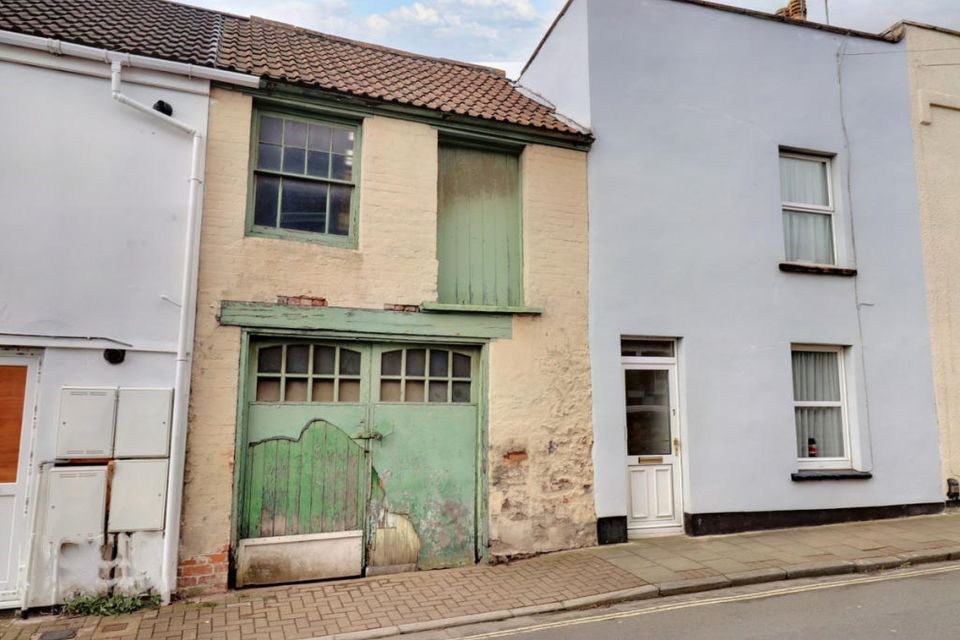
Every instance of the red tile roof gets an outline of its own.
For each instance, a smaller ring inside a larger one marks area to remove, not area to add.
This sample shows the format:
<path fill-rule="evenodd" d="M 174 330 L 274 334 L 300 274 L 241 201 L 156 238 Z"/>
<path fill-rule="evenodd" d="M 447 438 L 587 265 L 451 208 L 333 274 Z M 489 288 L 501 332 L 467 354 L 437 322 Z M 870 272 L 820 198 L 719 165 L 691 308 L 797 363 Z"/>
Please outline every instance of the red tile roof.
<path fill-rule="evenodd" d="M 217 45 L 226 15 L 178 3 L 152 0 L 0 0 L 0 29 L 129 53 L 211 67 L 216 66 Z"/>
<path fill-rule="evenodd" d="M 419 55 L 323 34 L 259 18 L 247 18 L 163 0 L 0 0 L 0 29 L 125 52 L 252 74 L 279 81 L 449 113 L 568 134 L 581 133 L 556 115 L 553 109 L 520 92 L 501 71 L 476 65 Z"/>

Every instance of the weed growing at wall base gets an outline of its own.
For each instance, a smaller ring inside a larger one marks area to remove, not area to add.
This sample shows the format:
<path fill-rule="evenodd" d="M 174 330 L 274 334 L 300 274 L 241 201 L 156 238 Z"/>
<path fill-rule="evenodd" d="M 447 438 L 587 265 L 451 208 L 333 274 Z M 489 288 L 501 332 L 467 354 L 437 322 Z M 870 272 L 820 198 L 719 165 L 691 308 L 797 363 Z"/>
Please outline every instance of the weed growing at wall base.
<path fill-rule="evenodd" d="M 120 594 L 105 595 L 101 594 L 85 594 L 79 593 L 66 598 L 63 610 L 66 615 L 87 616 L 114 616 L 134 612 L 146 608 L 158 608 L 162 601 L 159 595 L 146 595 L 128 596 Z"/>

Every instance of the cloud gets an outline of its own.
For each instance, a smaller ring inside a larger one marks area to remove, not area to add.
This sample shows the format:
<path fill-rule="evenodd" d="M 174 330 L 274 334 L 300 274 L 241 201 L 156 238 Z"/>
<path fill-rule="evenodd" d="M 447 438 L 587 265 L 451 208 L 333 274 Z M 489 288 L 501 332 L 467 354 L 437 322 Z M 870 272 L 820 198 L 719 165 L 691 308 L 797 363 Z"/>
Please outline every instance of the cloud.
<path fill-rule="evenodd" d="M 557 0 L 539 0 L 540 9 L 534 0 L 417 0 L 412 2 L 405 1 L 389 9 L 368 15 L 362 21 L 362 27 L 350 35 L 364 39 L 375 39 L 390 46 L 465 60 L 479 60 L 488 63 L 504 60 L 514 61 L 527 56 L 554 16 Z"/>
<path fill-rule="evenodd" d="M 426 54 L 507 67 L 527 58 L 566 0 L 185 0 L 243 15 L 256 15 L 320 31 Z M 835 25 L 878 33 L 902 18 L 960 29 L 960 0 L 828 0 L 830 11 L 830 22 Z M 787 0 L 719 0 L 727 3 L 771 12 L 787 4 Z M 825 18 L 825 0 L 807 0 L 812 21 L 823 22 Z"/>
<path fill-rule="evenodd" d="M 403 5 L 387 14 L 387 21 L 392 24 L 419 25 L 437 25 L 441 23 L 440 14 L 436 8 L 428 7 L 419 2 L 416 2 L 411 5 Z"/>

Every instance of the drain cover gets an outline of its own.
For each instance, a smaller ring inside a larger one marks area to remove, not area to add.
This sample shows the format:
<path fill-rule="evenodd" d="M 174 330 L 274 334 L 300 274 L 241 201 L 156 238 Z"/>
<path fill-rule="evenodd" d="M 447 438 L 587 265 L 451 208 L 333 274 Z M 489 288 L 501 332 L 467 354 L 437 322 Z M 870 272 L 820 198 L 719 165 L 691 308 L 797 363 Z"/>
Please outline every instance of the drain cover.
<path fill-rule="evenodd" d="M 76 630 L 68 629 L 64 630 L 59 630 L 42 632 L 38 640 L 73 640 L 76 636 Z"/>

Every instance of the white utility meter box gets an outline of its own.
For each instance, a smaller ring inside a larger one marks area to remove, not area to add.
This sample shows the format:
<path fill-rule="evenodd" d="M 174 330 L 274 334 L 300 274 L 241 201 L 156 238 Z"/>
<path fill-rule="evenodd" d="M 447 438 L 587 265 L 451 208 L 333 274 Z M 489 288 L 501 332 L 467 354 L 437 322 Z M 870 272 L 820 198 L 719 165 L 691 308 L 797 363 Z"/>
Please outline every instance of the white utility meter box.
<path fill-rule="evenodd" d="M 169 446 L 173 390 L 168 388 L 120 388 L 118 396 L 114 458 L 163 458 L 168 456 Z"/>
<path fill-rule="evenodd" d="M 107 466 L 90 467 L 71 466 L 50 468 L 49 474 L 45 523 L 45 538 L 54 542 L 67 541 L 100 540 L 104 534 Z"/>
<path fill-rule="evenodd" d="M 106 458 L 112 457 L 117 389 L 112 387 L 63 387 L 61 391 L 56 456 L 61 459 Z"/>
<path fill-rule="evenodd" d="M 108 530 L 110 533 L 159 530 L 163 529 L 168 463 L 166 459 L 148 460 L 118 460 L 114 463 L 108 520 Z"/>

